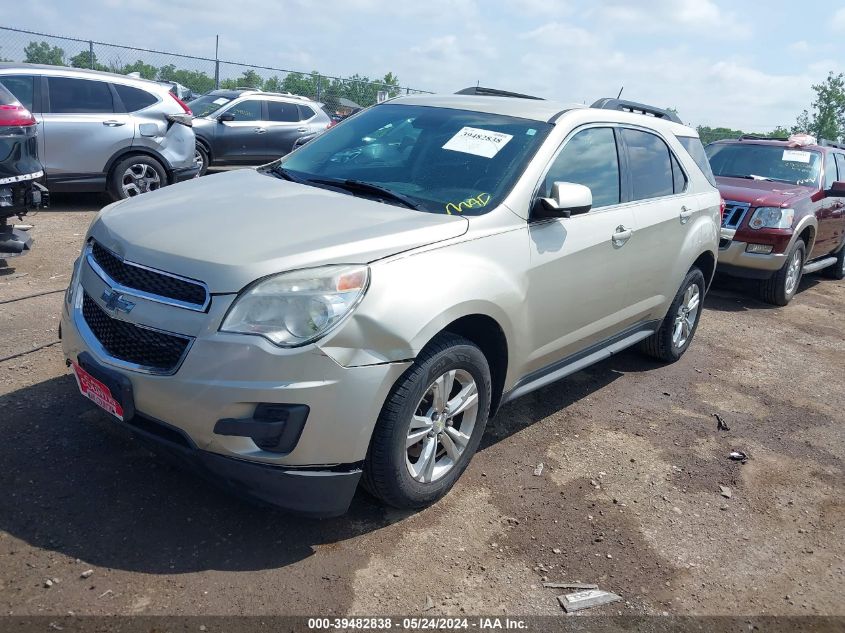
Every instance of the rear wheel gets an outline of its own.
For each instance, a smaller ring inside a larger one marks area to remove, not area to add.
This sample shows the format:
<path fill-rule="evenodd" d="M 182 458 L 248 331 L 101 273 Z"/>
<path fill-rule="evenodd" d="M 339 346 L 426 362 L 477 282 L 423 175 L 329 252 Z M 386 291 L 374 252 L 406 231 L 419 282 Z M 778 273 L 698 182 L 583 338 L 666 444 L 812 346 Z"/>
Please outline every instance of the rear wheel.
<path fill-rule="evenodd" d="M 705 281 L 703 273 L 697 268 L 692 268 L 687 274 L 680 287 L 662 323 L 656 332 L 642 342 L 641 350 L 648 355 L 667 363 L 675 362 L 681 357 L 689 346 L 694 336 L 700 318 L 705 291 Z"/>
<path fill-rule="evenodd" d="M 762 300 L 772 305 L 783 306 L 787 305 L 797 292 L 803 273 L 803 268 L 806 252 L 806 248 L 803 240 L 798 239 L 790 250 L 781 269 L 768 279 L 761 282 L 760 291 Z"/>
<path fill-rule="evenodd" d="M 108 186 L 109 192 L 115 200 L 124 199 L 137 196 L 147 192 L 156 190 L 168 184 L 167 174 L 161 163 L 153 157 L 144 155 L 132 155 L 118 162 L 111 171 Z"/>
<path fill-rule="evenodd" d="M 841 280 L 845 278 L 845 246 L 843 246 L 836 255 L 837 259 L 836 263 L 826 269 L 825 268 L 825 273 L 830 277 L 837 280 Z"/>
<path fill-rule="evenodd" d="M 196 144 L 194 162 L 196 167 L 199 167 L 199 176 L 203 176 L 207 171 L 209 163 L 209 157 L 208 152 L 203 145 L 199 143 Z"/>
<path fill-rule="evenodd" d="M 400 508 L 420 508 L 435 502 L 448 492 L 466 468 L 480 442 L 488 418 L 491 395 L 490 371 L 486 358 L 477 346 L 460 336 L 444 333 L 435 338 L 420 354 L 414 363 L 397 382 L 386 402 L 375 427 L 363 470 L 363 483 L 370 492 L 385 503 Z"/>

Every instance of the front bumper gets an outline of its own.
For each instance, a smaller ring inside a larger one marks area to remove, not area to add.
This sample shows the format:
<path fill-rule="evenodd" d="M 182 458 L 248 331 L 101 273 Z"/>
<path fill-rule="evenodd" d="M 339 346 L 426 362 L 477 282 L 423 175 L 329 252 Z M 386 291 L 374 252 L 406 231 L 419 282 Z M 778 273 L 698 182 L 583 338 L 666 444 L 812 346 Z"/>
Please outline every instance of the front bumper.
<path fill-rule="evenodd" d="M 314 346 L 282 350 L 260 337 L 220 333 L 217 329 L 234 296 L 214 295 L 207 312 L 192 312 L 131 297 L 137 304 L 131 315 L 151 326 L 164 323 L 195 338 L 181 364 L 173 375 L 157 375 L 129 369 L 109 356 L 98 343 L 81 312 L 83 286 L 90 297 L 100 299 L 104 282 L 82 259 L 78 282 L 62 312 L 62 342 L 65 358 L 78 363 L 81 355 L 89 355 L 96 365 L 129 381 L 135 415 L 127 424 L 135 431 L 171 429 L 161 433 L 151 432 L 158 447 L 202 473 L 226 484 L 226 488 L 294 511 L 320 515 L 339 514 L 345 511 L 354 493 L 375 423 L 391 387 L 410 363 L 405 362 L 353 367 L 343 367 Z M 256 413 L 260 404 L 304 405 L 309 412 L 300 433 L 282 451 L 263 448 L 264 444 L 255 437 Z M 245 435 L 231 435 L 232 423 L 244 421 Z"/>
<path fill-rule="evenodd" d="M 783 266 L 786 256 L 785 252 L 765 254 L 750 253 L 746 252 L 747 243 L 740 241 L 730 241 L 724 248 L 720 248 L 718 254 L 717 271 L 732 276 L 755 279 L 768 279 Z M 724 232 L 722 236 L 725 239 Z"/>

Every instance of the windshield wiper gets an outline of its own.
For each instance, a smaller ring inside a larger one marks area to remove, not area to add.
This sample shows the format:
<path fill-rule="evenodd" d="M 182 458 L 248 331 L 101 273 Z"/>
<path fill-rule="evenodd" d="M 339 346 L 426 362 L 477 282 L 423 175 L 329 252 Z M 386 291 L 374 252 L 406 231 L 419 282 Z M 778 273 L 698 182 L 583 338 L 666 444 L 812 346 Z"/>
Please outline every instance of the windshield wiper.
<path fill-rule="evenodd" d="M 268 167 L 263 171 L 269 172 L 278 177 L 289 181 L 302 184 L 304 181 L 294 175 L 280 164 L 276 164 Z"/>
<path fill-rule="evenodd" d="M 348 179 L 344 180 L 336 179 L 329 179 L 311 178 L 304 181 L 308 183 L 321 184 L 346 190 L 352 192 L 368 193 L 385 199 L 389 199 L 398 202 L 407 207 L 415 210 L 419 210 L 419 205 L 406 196 L 375 184 L 363 181 Z"/>

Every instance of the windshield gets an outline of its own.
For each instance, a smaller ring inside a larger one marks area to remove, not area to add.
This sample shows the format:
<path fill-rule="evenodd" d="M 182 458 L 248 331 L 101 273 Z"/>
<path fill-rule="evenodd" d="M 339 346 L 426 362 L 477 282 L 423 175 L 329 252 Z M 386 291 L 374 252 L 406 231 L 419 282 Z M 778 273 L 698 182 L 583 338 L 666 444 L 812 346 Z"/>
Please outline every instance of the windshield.
<path fill-rule="evenodd" d="M 706 151 L 713 171 L 716 176 L 744 178 L 759 180 L 769 180 L 799 185 L 818 185 L 821 157 L 818 152 L 780 146 L 752 144 L 723 144 L 715 143 L 707 146 Z"/>
<path fill-rule="evenodd" d="M 368 183 L 408 201 L 418 210 L 448 214 L 480 215 L 495 207 L 510 190 L 525 166 L 545 138 L 552 126 L 544 122 L 464 110 L 393 104 L 384 104 L 364 110 L 281 160 L 281 166 L 287 174 L 301 181 L 326 181 Z M 348 193 L 380 198 L 373 188 L 347 188 Z M 393 204 L 398 201 L 384 195 L 383 201 Z"/>
<path fill-rule="evenodd" d="M 230 98 L 212 95 L 204 95 L 188 102 L 187 104 L 194 116 L 201 117 L 207 116 L 218 110 L 224 105 L 230 102 Z"/>

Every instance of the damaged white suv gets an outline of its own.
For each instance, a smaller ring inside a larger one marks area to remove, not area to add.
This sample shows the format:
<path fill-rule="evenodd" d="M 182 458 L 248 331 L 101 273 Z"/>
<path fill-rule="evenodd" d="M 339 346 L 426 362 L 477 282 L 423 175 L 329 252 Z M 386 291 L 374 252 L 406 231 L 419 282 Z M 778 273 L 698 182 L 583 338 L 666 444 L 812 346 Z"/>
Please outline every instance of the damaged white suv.
<path fill-rule="evenodd" d="M 238 492 L 314 516 L 344 513 L 360 481 L 388 505 L 415 508 L 434 502 L 452 488 L 478 446 L 488 419 L 503 404 L 639 342 L 650 355 L 671 363 L 683 354 L 693 338 L 715 264 L 719 237 L 720 197 L 692 156 L 703 156 L 697 134 L 668 113 L 637 104 L 605 99 L 589 108 L 475 88 L 455 95 L 402 97 L 365 110 L 281 160 L 257 170 L 239 170 L 179 185 L 106 207 L 90 228 L 67 295 L 62 322 L 64 352 L 82 392 L 133 431 Z"/>

